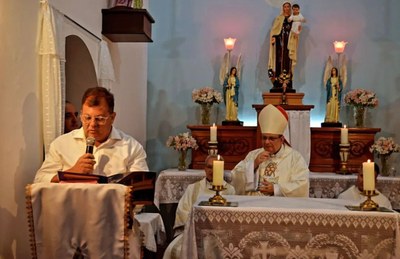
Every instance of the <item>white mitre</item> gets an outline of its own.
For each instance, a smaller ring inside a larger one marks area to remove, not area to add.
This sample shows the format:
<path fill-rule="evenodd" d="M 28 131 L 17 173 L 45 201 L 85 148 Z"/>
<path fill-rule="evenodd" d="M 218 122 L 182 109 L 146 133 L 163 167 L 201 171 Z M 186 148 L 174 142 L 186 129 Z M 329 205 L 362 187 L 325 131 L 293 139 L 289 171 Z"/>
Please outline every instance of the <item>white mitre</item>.
<path fill-rule="evenodd" d="M 288 124 L 288 115 L 284 109 L 282 107 L 278 106 L 277 107 L 271 104 L 269 104 L 262 109 L 259 115 L 259 122 L 261 130 L 261 133 L 265 134 L 266 133 L 272 134 L 283 135 L 286 128 Z"/>

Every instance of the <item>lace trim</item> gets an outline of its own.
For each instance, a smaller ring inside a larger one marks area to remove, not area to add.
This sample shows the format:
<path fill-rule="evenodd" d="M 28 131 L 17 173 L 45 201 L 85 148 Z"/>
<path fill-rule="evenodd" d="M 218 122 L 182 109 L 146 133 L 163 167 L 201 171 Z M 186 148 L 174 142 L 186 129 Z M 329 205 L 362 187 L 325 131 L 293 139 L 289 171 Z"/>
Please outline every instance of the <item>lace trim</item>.
<path fill-rule="evenodd" d="M 124 209 L 125 213 L 124 220 L 124 258 L 128 259 L 129 257 L 129 234 L 131 230 L 130 229 L 131 216 L 132 214 L 131 215 L 132 208 L 131 210 L 132 192 L 132 187 L 128 187 L 127 189 L 126 187 L 125 198 L 125 202 Z"/>
<path fill-rule="evenodd" d="M 29 239 L 31 250 L 31 254 L 33 259 L 37 259 L 37 252 L 35 236 L 34 221 L 33 212 L 32 201 L 31 188 L 31 184 L 28 184 L 25 188 L 26 206 L 29 235 Z"/>
<path fill-rule="evenodd" d="M 365 229 L 369 228 L 384 229 L 390 229 L 394 230 L 398 224 L 397 222 L 397 218 L 391 216 L 387 217 L 383 216 L 379 217 L 365 215 L 360 221 L 360 215 L 350 215 L 348 214 L 344 215 L 340 213 L 336 214 L 332 214 L 332 211 L 321 212 L 321 211 L 315 213 L 302 211 L 301 214 L 296 211 L 252 211 L 248 213 L 244 213 L 244 211 L 233 211 L 213 209 L 214 210 L 205 210 L 198 207 L 194 212 L 194 221 L 197 222 L 230 222 L 235 224 L 240 223 L 248 223 L 252 222 L 255 224 L 287 224 L 315 226 L 335 226 L 351 228 L 352 227 L 361 227 Z"/>

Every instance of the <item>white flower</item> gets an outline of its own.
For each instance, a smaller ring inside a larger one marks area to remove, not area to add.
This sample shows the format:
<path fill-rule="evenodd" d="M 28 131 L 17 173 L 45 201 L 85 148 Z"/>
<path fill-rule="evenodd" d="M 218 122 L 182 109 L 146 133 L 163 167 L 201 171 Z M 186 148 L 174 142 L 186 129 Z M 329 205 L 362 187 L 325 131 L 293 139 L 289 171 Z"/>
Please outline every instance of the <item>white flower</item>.
<path fill-rule="evenodd" d="M 375 93 L 374 92 L 363 89 L 356 89 L 347 93 L 344 98 L 345 102 L 349 105 L 352 105 L 358 107 L 368 107 L 373 108 L 377 106 L 378 106 L 378 100 Z"/>
<path fill-rule="evenodd" d="M 193 149 L 197 149 L 198 147 L 196 140 L 191 136 L 190 136 L 189 132 L 184 132 L 186 133 L 181 133 L 175 136 L 169 136 L 167 140 L 166 145 L 167 147 L 171 147 L 175 149 L 176 150 L 185 150 L 193 148 Z"/>
<path fill-rule="evenodd" d="M 394 152 L 400 152 L 400 146 L 394 142 L 393 138 L 389 137 L 388 138 L 382 137 L 380 137 L 370 148 L 370 153 L 375 152 L 378 154 L 378 158 L 381 155 L 389 155 Z"/>
<path fill-rule="evenodd" d="M 202 104 L 207 104 L 207 103 L 211 104 L 216 103 L 220 103 L 223 101 L 222 94 L 216 90 L 211 87 L 207 87 L 209 86 L 198 89 L 194 89 L 192 92 L 192 100 L 197 103 Z"/>

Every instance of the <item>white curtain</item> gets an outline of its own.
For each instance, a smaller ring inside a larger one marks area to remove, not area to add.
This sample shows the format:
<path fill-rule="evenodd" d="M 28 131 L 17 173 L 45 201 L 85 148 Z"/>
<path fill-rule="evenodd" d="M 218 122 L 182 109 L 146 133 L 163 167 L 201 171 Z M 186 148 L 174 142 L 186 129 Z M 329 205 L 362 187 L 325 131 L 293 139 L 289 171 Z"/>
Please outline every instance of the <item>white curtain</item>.
<path fill-rule="evenodd" d="M 289 118 L 289 124 L 285 131 L 284 135 L 292 147 L 301 153 L 308 165 L 310 161 L 311 144 L 310 121 L 310 111 L 303 111 L 291 110 L 287 111 Z"/>
<path fill-rule="evenodd" d="M 43 138 L 45 151 L 47 154 L 50 143 L 58 136 L 62 134 L 63 120 L 63 109 L 64 105 L 63 101 L 65 94 L 61 81 L 60 58 L 57 44 L 56 23 L 54 17 L 54 10 L 49 4 L 47 0 L 41 0 L 40 2 L 41 6 L 39 16 L 38 45 L 38 51 L 40 63 L 39 69 L 41 90 L 42 108 Z"/>
<path fill-rule="evenodd" d="M 106 41 L 102 40 L 100 43 L 99 64 L 99 75 L 98 77 L 99 85 L 108 89 L 112 92 L 112 88 L 114 81 L 115 83 L 115 77 L 114 70 L 110 53 L 108 46 Z"/>

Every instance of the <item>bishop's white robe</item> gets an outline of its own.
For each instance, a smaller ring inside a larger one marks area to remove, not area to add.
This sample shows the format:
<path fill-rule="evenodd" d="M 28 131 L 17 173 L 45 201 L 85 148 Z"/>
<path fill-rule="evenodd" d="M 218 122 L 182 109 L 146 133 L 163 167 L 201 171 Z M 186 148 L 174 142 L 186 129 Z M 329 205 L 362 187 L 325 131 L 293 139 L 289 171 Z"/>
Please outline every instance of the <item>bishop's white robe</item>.
<path fill-rule="evenodd" d="M 245 159 L 238 163 L 232 171 L 232 184 L 235 188 L 236 194 L 240 195 L 254 193 L 258 188 L 260 179 L 262 180 L 268 166 L 274 163 L 276 167 L 273 178 L 274 184 L 274 196 L 297 197 L 309 197 L 309 169 L 304 159 L 300 153 L 287 145 L 283 144 L 280 150 L 276 153 L 274 157 L 260 164 L 256 171 L 254 168 L 254 160 L 264 149 L 262 148 L 251 151 L 245 158 Z"/>

